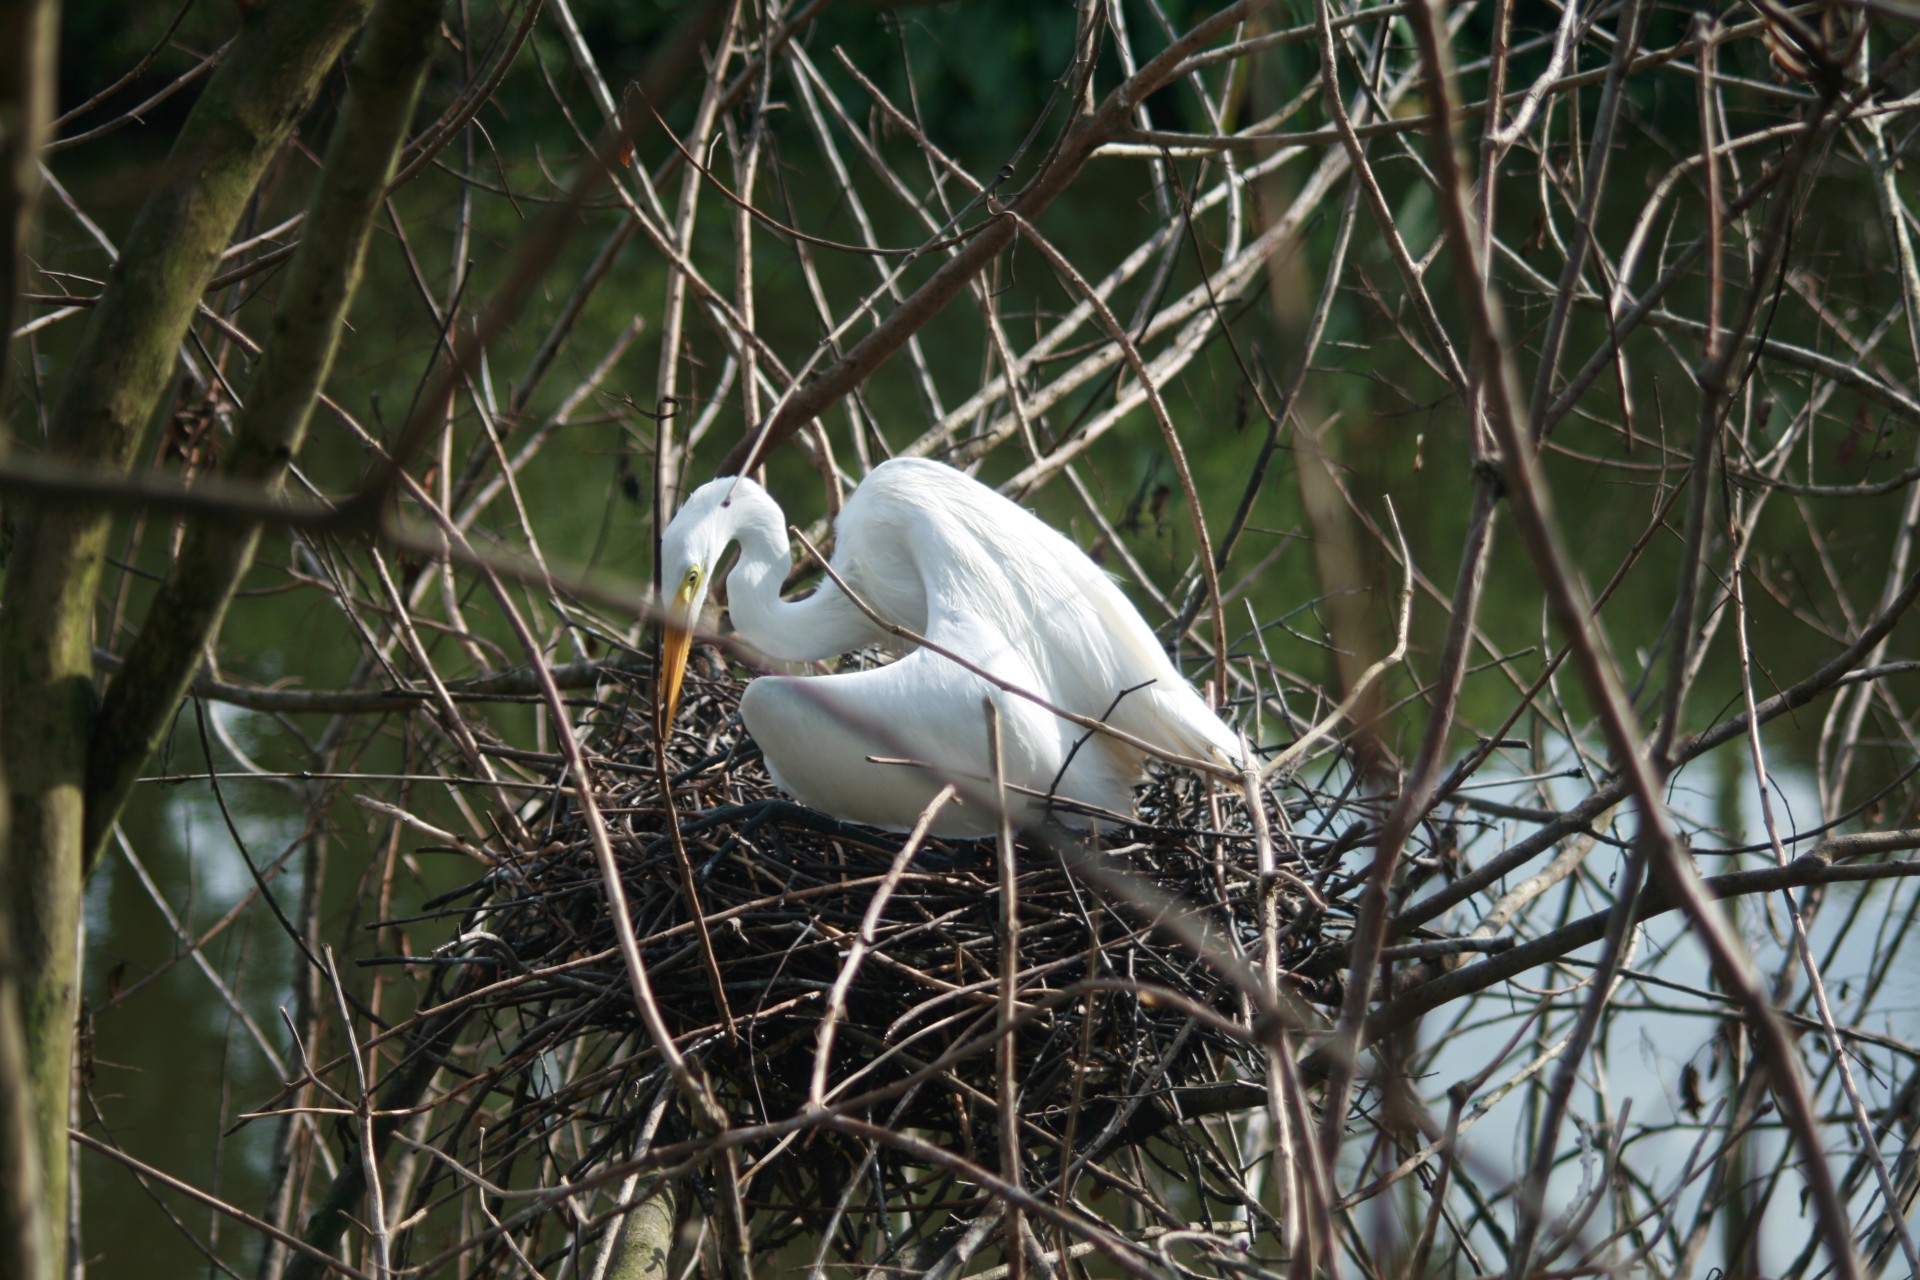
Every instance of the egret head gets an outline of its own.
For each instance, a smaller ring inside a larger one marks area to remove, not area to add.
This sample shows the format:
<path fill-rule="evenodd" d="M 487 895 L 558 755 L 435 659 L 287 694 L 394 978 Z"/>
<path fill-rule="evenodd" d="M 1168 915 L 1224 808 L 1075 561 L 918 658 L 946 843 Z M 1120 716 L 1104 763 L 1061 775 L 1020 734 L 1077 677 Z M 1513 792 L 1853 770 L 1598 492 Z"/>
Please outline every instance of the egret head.
<path fill-rule="evenodd" d="M 661 656 L 662 726 L 671 724 L 676 710 L 694 630 L 703 614 L 713 577 L 738 528 L 737 501 L 731 506 L 726 499 L 737 483 L 740 488 L 756 487 L 750 479 L 723 477 L 707 483 L 690 495 L 663 533 L 661 541 L 660 578 L 663 611 Z"/>

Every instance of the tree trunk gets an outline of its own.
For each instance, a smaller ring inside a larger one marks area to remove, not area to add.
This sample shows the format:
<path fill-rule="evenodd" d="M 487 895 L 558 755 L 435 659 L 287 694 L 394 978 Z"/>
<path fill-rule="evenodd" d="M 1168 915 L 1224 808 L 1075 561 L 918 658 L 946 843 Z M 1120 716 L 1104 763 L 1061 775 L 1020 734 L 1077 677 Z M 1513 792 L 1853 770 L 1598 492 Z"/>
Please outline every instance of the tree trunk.
<path fill-rule="evenodd" d="M 371 0 L 287 0 L 255 9 L 201 95 L 99 298 L 63 383 L 46 445 L 61 461 L 124 475 L 173 373 L 176 352 L 245 204 L 348 40 L 363 22 Z M 92 614 L 111 520 L 103 511 L 53 503 L 24 505 L 0 600 L 0 758 L 7 762 L 12 821 L 6 900 L 18 949 L 23 1021 L 47 1205 L 59 1218 L 67 1196 L 69 1071 L 77 993 L 75 939 L 84 874 L 85 782 L 93 711 Z M 50 1246 L 54 1274 L 64 1271 L 65 1233 L 54 1232 Z"/>
<path fill-rule="evenodd" d="M 226 478 L 278 493 L 299 446 L 339 345 L 347 310 L 361 278 L 364 255 L 415 106 L 437 28 L 443 0 L 383 0 L 352 63 L 349 95 L 329 146 L 322 172 L 223 466 Z M 87 801 L 87 865 L 97 861 L 142 767 L 162 741 L 259 543 L 260 527 L 204 520 L 189 527 L 171 568 L 104 700 L 91 749 Z"/>
<path fill-rule="evenodd" d="M 634 1205 L 623 1217 L 610 1248 L 603 1280 L 662 1280 L 666 1276 L 677 1225 L 678 1189 L 674 1179 L 662 1177 L 645 1199 Z"/>
<path fill-rule="evenodd" d="M 5 404 L 10 337 L 19 310 L 29 238 L 40 188 L 39 155 L 50 125 L 54 95 L 57 7 L 51 0 L 19 0 L 0 4 L 0 183 L 0 353 L 0 406 Z M 56 1280 L 53 1241 L 65 1228 L 46 1197 L 28 1049 L 21 1015 L 19 972 L 9 917 L 0 910 L 0 1280 Z M 8 808 L 3 761 L 0 757 L 0 888 L 9 885 Z M 0 511 L 0 570 L 6 564 L 7 521 Z"/>

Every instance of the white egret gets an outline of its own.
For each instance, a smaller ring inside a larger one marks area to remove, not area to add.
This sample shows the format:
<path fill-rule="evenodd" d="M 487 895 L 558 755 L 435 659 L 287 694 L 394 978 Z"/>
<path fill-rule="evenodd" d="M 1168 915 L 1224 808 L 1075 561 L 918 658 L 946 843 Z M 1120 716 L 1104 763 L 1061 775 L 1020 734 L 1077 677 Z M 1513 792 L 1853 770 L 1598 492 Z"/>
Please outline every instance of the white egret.
<path fill-rule="evenodd" d="M 1112 581 L 1072 541 L 994 490 L 943 463 L 898 458 L 874 468 L 839 515 L 831 565 L 846 586 L 876 614 L 1063 710 L 1103 721 L 1160 750 L 1226 764 L 1238 758 L 1237 739 L 1173 665 L 1140 615 Z M 993 698 L 1001 721 L 1002 777 L 1020 799 L 1011 805 L 1016 825 L 1035 825 L 1051 812 L 1043 797 L 1057 796 L 1129 815 L 1145 757 L 1140 750 L 1003 691 L 932 648 L 920 648 L 875 669 L 821 676 L 765 676 L 749 683 L 739 709 L 776 783 L 805 804 L 841 819 L 897 830 L 910 828 L 942 785 L 955 778 L 991 782 L 992 769 L 984 699 Z M 662 654 L 666 723 L 672 724 L 691 638 L 725 551 L 737 541 L 742 552 L 727 581 L 727 599 L 736 632 L 768 657 L 786 662 L 824 659 L 891 638 L 829 578 L 804 600 L 781 599 L 792 556 L 783 510 L 751 479 L 723 477 L 696 489 L 662 535 L 661 583 L 668 602 Z M 940 835 L 990 834 L 997 821 L 981 804 L 945 807 L 933 828 Z M 1057 820 L 1084 827 L 1086 816 L 1053 808 Z"/>

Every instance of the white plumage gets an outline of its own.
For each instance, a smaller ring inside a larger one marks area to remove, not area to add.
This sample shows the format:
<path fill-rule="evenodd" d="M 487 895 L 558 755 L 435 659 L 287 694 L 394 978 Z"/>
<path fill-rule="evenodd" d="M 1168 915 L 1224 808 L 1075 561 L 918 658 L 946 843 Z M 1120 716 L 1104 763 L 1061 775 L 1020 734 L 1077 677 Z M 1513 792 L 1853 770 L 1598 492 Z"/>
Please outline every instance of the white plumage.
<path fill-rule="evenodd" d="M 1237 740 L 1169 660 L 1143 619 L 1114 583 L 1070 540 L 995 491 L 945 464 L 899 458 L 874 468 L 837 519 L 832 566 L 853 592 L 878 614 L 1067 711 L 1094 718 L 1169 752 L 1230 764 L 1238 755 Z M 776 782 L 805 804 L 842 819 L 892 829 L 910 828 L 944 782 L 957 778 L 977 796 L 990 793 L 992 770 L 984 699 L 991 697 L 1001 718 L 1003 777 L 1016 790 L 1011 808 L 1017 825 L 1032 825 L 1047 817 L 1084 827 L 1086 816 L 1046 805 L 1050 794 L 1128 815 L 1145 762 L 1139 751 L 1001 690 L 929 648 L 874 669 L 826 676 L 766 676 L 749 683 L 740 711 Z M 689 632 L 701 615 L 715 568 L 732 542 L 742 546 L 726 592 L 735 629 L 766 656 L 785 661 L 823 660 L 892 637 L 874 625 L 830 579 L 802 601 L 783 601 L 778 593 L 792 565 L 785 519 L 777 503 L 752 480 L 726 477 L 693 492 L 662 536 L 662 585 L 671 602 L 663 656 L 670 723 L 686 658 Z M 942 835 L 990 834 L 996 818 L 984 805 L 948 804 L 933 829 Z M 929 767 L 875 761 L 908 759 Z"/>

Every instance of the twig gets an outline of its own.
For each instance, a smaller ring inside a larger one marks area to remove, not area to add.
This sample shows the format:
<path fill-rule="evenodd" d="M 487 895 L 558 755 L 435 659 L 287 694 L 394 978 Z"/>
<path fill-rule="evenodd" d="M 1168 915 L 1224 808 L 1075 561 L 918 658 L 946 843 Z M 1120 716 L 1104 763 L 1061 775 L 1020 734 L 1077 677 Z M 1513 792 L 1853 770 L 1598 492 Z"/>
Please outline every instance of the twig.
<path fill-rule="evenodd" d="M 808 1105 L 824 1109 L 826 1080 L 836 1025 L 845 1013 L 847 993 L 867 954 L 876 946 L 878 925 L 889 901 L 919 849 L 937 815 L 957 794 L 953 785 L 944 785 L 927 805 L 897 853 L 887 875 L 876 888 L 858 933 L 849 949 L 820 1017 Z"/>
<path fill-rule="evenodd" d="M 1262 764 L 1260 771 L 1263 777 L 1271 776 L 1292 766 L 1303 758 L 1308 750 L 1351 714 L 1377 680 L 1405 658 L 1410 632 L 1413 591 L 1414 564 L 1390 498 L 1386 504 L 1395 533 L 1402 567 L 1402 585 L 1397 597 L 1397 620 L 1394 646 L 1362 672 L 1337 707 L 1317 722 L 1285 749 Z"/>
<path fill-rule="evenodd" d="M 328 1254 L 227 1202 L 146 1163 L 77 1129 L 68 1131 L 71 1141 L 120 1163 L 139 1176 L 156 1182 L 252 1229 L 335 1273 L 357 1280 L 376 1280 L 372 1276 Z"/>

